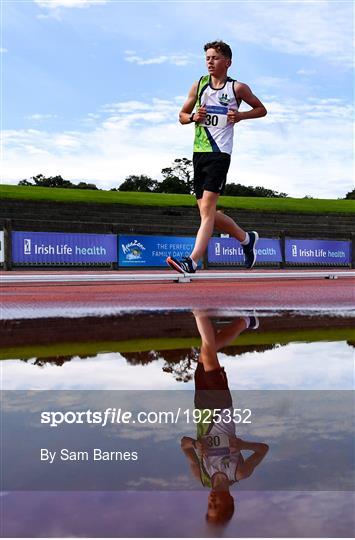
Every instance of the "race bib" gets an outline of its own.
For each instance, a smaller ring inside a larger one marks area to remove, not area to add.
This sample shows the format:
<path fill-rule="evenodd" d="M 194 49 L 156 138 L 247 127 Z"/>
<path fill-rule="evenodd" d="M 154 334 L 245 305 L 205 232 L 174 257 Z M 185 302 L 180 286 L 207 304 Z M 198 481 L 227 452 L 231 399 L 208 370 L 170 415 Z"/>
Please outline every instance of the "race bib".
<path fill-rule="evenodd" d="M 208 451 L 210 450 L 214 450 L 222 448 L 229 448 L 229 436 L 224 433 L 219 433 L 217 434 L 204 436 L 203 439 L 205 441 Z"/>
<path fill-rule="evenodd" d="M 224 128 L 227 124 L 227 118 L 228 108 L 221 106 L 206 106 L 206 116 L 203 122 L 200 122 L 200 125 L 208 128 L 211 127 Z"/>

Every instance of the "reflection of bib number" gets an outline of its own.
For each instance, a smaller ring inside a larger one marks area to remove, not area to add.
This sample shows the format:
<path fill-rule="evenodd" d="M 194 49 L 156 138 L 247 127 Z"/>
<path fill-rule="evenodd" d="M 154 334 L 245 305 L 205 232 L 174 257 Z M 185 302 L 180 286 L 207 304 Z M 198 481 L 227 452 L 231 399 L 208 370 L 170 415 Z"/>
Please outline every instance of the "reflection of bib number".
<path fill-rule="evenodd" d="M 228 447 L 229 445 L 229 437 L 226 435 L 221 433 L 221 434 L 212 435 L 204 437 L 205 442 L 206 441 L 208 448 L 213 449 L 211 448 Z"/>
<path fill-rule="evenodd" d="M 207 439 L 207 442 L 208 446 L 212 448 L 213 447 L 219 447 L 221 443 L 220 439 L 221 438 L 217 435 L 213 436 L 209 436 Z"/>

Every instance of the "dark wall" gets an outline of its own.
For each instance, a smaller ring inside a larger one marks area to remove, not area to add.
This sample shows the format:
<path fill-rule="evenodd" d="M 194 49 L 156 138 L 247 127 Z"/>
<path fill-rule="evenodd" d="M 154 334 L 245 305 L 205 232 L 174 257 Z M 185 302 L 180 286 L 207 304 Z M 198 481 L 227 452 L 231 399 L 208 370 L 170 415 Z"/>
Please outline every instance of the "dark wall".
<path fill-rule="evenodd" d="M 155 313 L 127 314 L 115 316 L 75 318 L 75 325 L 72 318 L 45 318 L 9 320 L 0 320 L 0 330 L 2 337 L 1 345 L 3 348 L 19 346 L 44 345 L 63 343 L 87 343 L 105 341 L 127 341 L 139 339 L 196 337 L 200 338 L 194 316 L 189 312 L 167 312 L 163 313 Z M 346 317 L 325 316 L 321 317 L 304 316 L 286 312 L 280 317 L 265 317 L 260 319 L 260 329 L 255 331 L 254 335 L 275 331 L 291 331 L 297 329 L 309 330 L 310 329 L 341 328 L 352 329 L 353 319 Z M 223 318 L 216 318 L 216 327 L 220 328 Z"/>
<path fill-rule="evenodd" d="M 33 202 L 31 201 L 6 200 L 0 200 L 0 227 L 4 228 L 5 220 L 11 220 L 11 227 L 15 230 L 71 232 L 123 233 L 181 235 L 194 236 L 199 226 L 199 216 L 197 208 L 185 207 L 168 207 L 136 206 L 112 204 Z M 355 216 L 348 214 L 301 214 L 262 212 L 256 212 L 241 210 L 227 209 L 226 213 L 230 216 L 243 228 L 250 230 L 256 229 L 262 236 L 277 237 L 281 231 L 285 231 L 287 235 L 303 238 L 328 238 L 349 239 L 351 231 L 355 231 Z"/>

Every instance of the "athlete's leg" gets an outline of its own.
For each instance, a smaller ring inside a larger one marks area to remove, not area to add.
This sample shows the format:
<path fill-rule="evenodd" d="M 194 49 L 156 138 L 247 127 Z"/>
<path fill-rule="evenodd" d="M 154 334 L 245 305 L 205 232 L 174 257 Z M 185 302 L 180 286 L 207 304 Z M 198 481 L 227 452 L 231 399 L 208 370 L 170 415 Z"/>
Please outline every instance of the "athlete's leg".
<path fill-rule="evenodd" d="M 217 351 L 226 346 L 239 336 L 248 326 L 246 318 L 239 318 L 235 319 L 225 327 L 217 333 L 215 340 L 216 346 Z"/>
<path fill-rule="evenodd" d="M 215 211 L 215 220 L 214 227 L 221 231 L 222 231 L 237 239 L 241 244 L 244 252 L 245 260 L 245 266 L 250 269 L 254 266 L 256 259 L 256 252 L 255 247 L 259 237 L 255 231 L 251 231 L 250 234 L 239 227 L 234 221 L 234 220 L 220 211 Z M 197 201 L 200 209 L 202 199 Z"/>
<path fill-rule="evenodd" d="M 199 311 L 194 311 L 193 314 L 194 314 L 198 330 L 200 334 L 202 343 L 201 344 L 200 354 L 198 360 L 198 361 L 203 363 L 204 369 L 206 372 L 215 370 L 221 367 L 220 366 L 216 352 L 217 352 L 215 338 L 215 330 L 210 319 L 207 314 Z"/>
<path fill-rule="evenodd" d="M 207 248 L 208 242 L 213 233 L 216 214 L 216 207 L 219 195 L 219 193 L 210 192 L 205 190 L 201 199 L 198 200 L 198 204 L 200 212 L 201 222 L 197 235 L 194 248 L 190 256 L 193 261 L 197 264 L 198 262 L 203 256 Z"/>
<path fill-rule="evenodd" d="M 215 228 L 221 231 L 226 233 L 235 238 L 242 243 L 246 237 L 246 232 L 236 224 L 234 220 L 230 217 L 226 215 L 222 212 L 218 210 L 215 216 Z"/>

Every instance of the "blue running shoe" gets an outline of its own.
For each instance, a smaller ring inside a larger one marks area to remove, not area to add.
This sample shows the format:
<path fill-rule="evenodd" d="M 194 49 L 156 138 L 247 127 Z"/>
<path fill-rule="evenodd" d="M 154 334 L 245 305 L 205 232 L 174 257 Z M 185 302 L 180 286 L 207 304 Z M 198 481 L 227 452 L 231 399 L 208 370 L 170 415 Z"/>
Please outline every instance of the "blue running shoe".
<path fill-rule="evenodd" d="M 166 260 L 167 264 L 173 269 L 179 272 L 184 274 L 187 273 L 194 273 L 197 271 L 194 268 L 192 259 L 189 257 L 184 257 L 181 262 L 173 257 L 169 256 Z"/>
<path fill-rule="evenodd" d="M 259 237 L 258 233 L 255 231 L 250 231 L 249 234 L 250 240 L 248 244 L 246 245 L 242 245 L 243 250 L 245 258 L 245 264 L 246 268 L 251 269 L 254 265 L 256 261 L 257 254 L 256 253 L 256 245 L 258 241 Z"/>
<path fill-rule="evenodd" d="M 255 330 L 259 327 L 259 321 L 258 317 L 254 316 L 250 316 L 249 319 L 249 324 L 248 329 Z"/>

